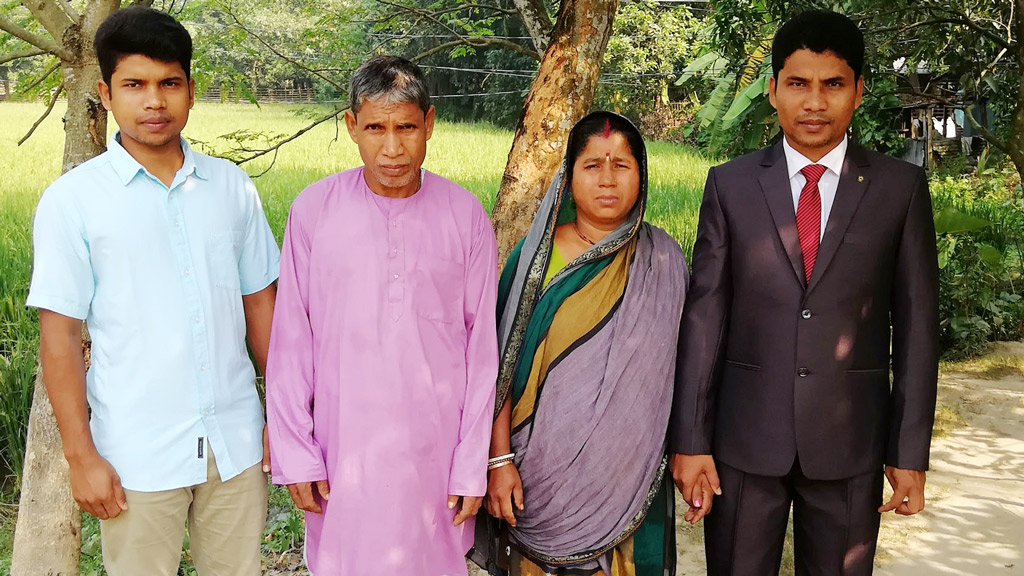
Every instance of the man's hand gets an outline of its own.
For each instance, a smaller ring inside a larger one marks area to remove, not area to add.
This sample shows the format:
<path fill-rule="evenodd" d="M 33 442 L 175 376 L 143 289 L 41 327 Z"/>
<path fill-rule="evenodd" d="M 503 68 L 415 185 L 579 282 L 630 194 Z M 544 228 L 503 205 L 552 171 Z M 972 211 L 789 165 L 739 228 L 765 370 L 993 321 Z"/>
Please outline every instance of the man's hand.
<path fill-rule="evenodd" d="M 271 460 L 268 431 L 266 423 L 263 430 L 263 448 L 262 469 L 264 473 L 269 473 L 270 471 Z"/>
<path fill-rule="evenodd" d="M 83 510 L 102 520 L 112 519 L 128 508 L 125 495 L 119 477 L 112 466 L 98 454 L 94 453 L 80 460 L 76 459 L 69 461 L 71 486 L 74 499 Z"/>
<path fill-rule="evenodd" d="M 516 520 L 514 510 L 524 511 L 522 482 L 515 464 L 509 464 L 492 470 L 488 473 L 488 485 L 486 499 L 486 510 L 495 518 L 504 519 L 510 526 L 516 526 Z"/>
<path fill-rule="evenodd" d="M 322 507 L 317 498 L 321 499 L 325 502 L 329 500 L 329 485 L 327 479 L 314 482 L 304 482 L 287 485 L 291 498 L 298 509 L 318 514 L 322 513 Z"/>
<path fill-rule="evenodd" d="M 712 456 L 708 455 L 694 455 L 672 454 L 670 458 L 670 467 L 673 479 L 684 499 L 690 507 L 683 518 L 688 522 L 694 525 L 710 512 L 712 500 L 715 494 L 721 495 L 720 484 Z"/>
<path fill-rule="evenodd" d="M 885 474 L 894 492 L 889 501 L 878 509 L 879 513 L 883 513 L 895 510 L 896 514 L 903 515 L 914 515 L 925 508 L 925 496 L 924 491 L 926 475 L 924 471 L 909 470 L 886 466 Z"/>
<path fill-rule="evenodd" d="M 454 518 L 453 525 L 457 526 L 461 525 L 464 521 L 475 516 L 481 507 L 483 497 L 475 497 L 451 495 L 448 498 L 448 509 L 456 509 L 461 499 L 461 504 Z"/>

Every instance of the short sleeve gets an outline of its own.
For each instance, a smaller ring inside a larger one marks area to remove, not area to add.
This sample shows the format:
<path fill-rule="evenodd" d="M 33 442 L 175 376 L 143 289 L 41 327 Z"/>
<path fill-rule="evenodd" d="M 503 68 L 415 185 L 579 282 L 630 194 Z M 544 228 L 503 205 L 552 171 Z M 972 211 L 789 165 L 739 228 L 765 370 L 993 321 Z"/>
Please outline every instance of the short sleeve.
<path fill-rule="evenodd" d="M 260 198 L 254 185 L 248 177 L 243 174 L 246 198 L 247 214 L 245 235 L 239 260 L 239 274 L 241 291 L 243 295 L 253 294 L 267 287 L 279 277 L 280 252 L 262 207 Z"/>
<path fill-rule="evenodd" d="M 27 306 L 49 310 L 73 318 L 83 320 L 87 317 L 95 290 L 95 282 L 90 257 L 88 240 L 82 216 L 70 190 L 51 186 L 43 195 L 37 207 L 33 228 L 33 270 Z"/>

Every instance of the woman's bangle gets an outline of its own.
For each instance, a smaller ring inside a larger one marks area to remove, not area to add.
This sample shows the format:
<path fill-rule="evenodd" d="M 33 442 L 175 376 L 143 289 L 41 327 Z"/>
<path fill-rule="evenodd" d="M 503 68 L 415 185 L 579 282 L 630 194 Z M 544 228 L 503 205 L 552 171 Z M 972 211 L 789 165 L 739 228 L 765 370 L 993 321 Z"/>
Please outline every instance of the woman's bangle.
<path fill-rule="evenodd" d="M 488 465 L 493 464 L 501 462 L 506 460 L 510 460 L 514 458 L 515 453 L 510 453 L 491 458 L 488 461 Z"/>
<path fill-rule="evenodd" d="M 488 465 L 488 472 L 502 467 L 508 465 L 513 464 L 513 459 L 508 459 L 500 462 Z"/>

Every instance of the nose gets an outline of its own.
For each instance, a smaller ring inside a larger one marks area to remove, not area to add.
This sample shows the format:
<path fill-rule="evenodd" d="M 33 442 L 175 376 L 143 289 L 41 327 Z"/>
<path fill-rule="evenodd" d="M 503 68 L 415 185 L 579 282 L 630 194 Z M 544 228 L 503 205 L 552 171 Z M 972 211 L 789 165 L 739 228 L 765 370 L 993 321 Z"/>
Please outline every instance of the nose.
<path fill-rule="evenodd" d="M 804 102 L 804 108 L 809 111 L 823 111 L 827 106 L 826 98 L 825 97 L 823 87 L 819 85 L 812 85 L 808 91 L 807 96 Z"/>
<path fill-rule="evenodd" d="M 400 156 L 403 149 L 401 139 L 395 130 L 387 129 L 385 132 L 382 149 L 382 153 L 387 157 L 392 158 Z"/>
<path fill-rule="evenodd" d="M 601 168 L 598 183 L 600 187 L 610 187 L 615 185 L 616 181 L 611 162 L 606 161 Z"/>
<path fill-rule="evenodd" d="M 154 109 L 158 110 L 166 108 L 166 100 L 160 86 L 158 85 L 151 85 L 146 92 L 146 98 L 145 105 L 147 109 Z"/>

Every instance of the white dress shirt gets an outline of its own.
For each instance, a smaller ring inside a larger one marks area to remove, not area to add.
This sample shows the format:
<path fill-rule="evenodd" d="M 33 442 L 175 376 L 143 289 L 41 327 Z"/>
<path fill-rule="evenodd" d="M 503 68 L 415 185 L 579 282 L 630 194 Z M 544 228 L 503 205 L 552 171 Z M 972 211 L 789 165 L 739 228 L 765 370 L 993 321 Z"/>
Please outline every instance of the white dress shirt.
<path fill-rule="evenodd" d="M 801 192 L 806 182 L 806 178 L 800 171 L 805 167 L 812 164 L 819 164 L 826 168 L 818 183 L 818 187 L 821 200 L 821 214 L 820 239 L 823 239 L 830 212 L 834 202 L 842 168 L 848 146 L 848 136 L 844 136 L 843 140 L 817 162 L 813 162 L 790 146 L 787 139 L 783 137 L 783 145 L 791 187 L 795 214 L 797 209 Z"/>

